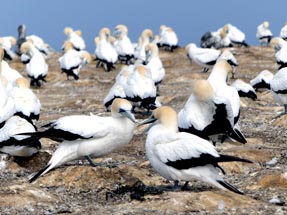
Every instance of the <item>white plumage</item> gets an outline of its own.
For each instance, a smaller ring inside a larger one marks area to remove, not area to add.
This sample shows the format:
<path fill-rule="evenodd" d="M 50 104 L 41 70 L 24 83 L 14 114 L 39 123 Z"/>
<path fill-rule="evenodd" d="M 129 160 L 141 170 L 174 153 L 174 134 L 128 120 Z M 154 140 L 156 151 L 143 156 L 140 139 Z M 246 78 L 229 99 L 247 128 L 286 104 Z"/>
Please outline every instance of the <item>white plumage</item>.
<path fill-rule="evenodd" d="M 17 45 L 16 44 L 16 39 L 12 36 L 3 36 L 5 37 L 0 37 L 0 45 L 4 50 L 4 59 L 7 60 L 13 60 L 15 58 L 15 54 L 12 50 L 13 46 Z"/>
<path fill-rule="evenodd" d="M 203 67 L 204 67 L 204 72 L 207 72 L 210 67 L 213 66 L 220 55 L 222 51 L 218 50 L 209 48 L 201 48 L 197 47 L 194 43 L 191 43 L 186 46 L 187 54 L 188 58 L 192 61 L 190 62 L 194 61 L 197 64 Z"/>
<path fill-rule="evenodd" d="M 250 80 L 250 83 L 252 87 L 256 90 L 260 88 L 265 88 L 270 89 L 270 83 L 273 78 L 273 73 L 272 73 L 268 70 L 264 70 L 260 72 L 254 79 Z"/>
<path fill-rule="evenodd" d="M 287 21 L 284 26 L 281 28 L 280 33 L 280 37 L 285 40 L 287 39 Z"/>
<path fill-rule="evenodd" d="M 134 70 L 134 66 L 132 65 L 128 66 L 124 66 L 121 70 L 116 77 L 115 83 L 113 85 L 106 96 L 105 97 L 103 103 L 105 107 L 109 110 L 112 103 L 115 98 L 126 98 L 125 87 L 127 81 L 129 76 L 133 71 Z"/>
<path fill-rule="evenodd" d="M 284 106 L 285 109 L 278 117 L 284 114 L 287 114 L 287 68 L 285 67 L 281 69 L 273 76 L 273 78 L 270 83 L 272 94 L 274 98 L 279 104 Z"/>
<path fill-rule="evenodd" d="M 74 49 L 72 43 L 68 41 L 65 42 L 64 49 L 65 53 L 59 59 L 59 61 L 62 72 L 66 73 L 67 77 L 68 80 L 69 78 L 69 76 L 73 76 L 75 80 L 78 80 L 79 79 L 79 75 L 81 70 L 85 65 L 91 61 L 91 57 L 89 53 L 87 51 L 81 50 L 83 51 L 78 51 Z"/>
<path fill-rule="evenodd" d="M 210 140 L 215 143 L 220 140 L 221 142 L 221 136 L 231 136 L 239 141 L 243 141 L 239 135 L 233 130 L 234 124 L 234 117 L 230 102 L 228 98 L 217 96 L 209 82 L 205 80 L 195 80 L 192 86 L 192 93 L 182 109 L 178 112 L 178 122 L 179 130 L 193 134 L 205 139 Z"/>
<path fill-rule="evenodd" d="M 161 83 L 165 75 L 165 70 L 162 63 L 161 59 L 159 57 L 159 51 L 157 46 L 153 43 L 148 43 L 145 48 L 146 52 L 146 58 L 145 63 L 146 67 L 150 70 L 152 78 L 155 83 L 155 85 L 157 85 Z"/>
<path fill-rule="evenodd" d="M 26 65 L 26 71 L 31 81 L 31 86 L 37 86 L 39 87 L 43 84 L 41 83 L 46 81 L 45 78 L 48 72 L 48 66 L 46 62 L 45 63 L 45 59 L 38 49 L 30 42 L 24 42 L 21 47 L 21 51 L 23 54 L 27 54 L 30 58 L 29 64 L 28 62 Z"/>
<path fill-rule="evenodd" d="M 0 128 L 4 125 L 5 121 L 15 113 L 15 107 L 13 99 L 8 93 L 7 88 L 8 81 L 7 80 L 2 74 L 5 69 L 6 69 L 8 64 L 3 60 L 4 55 L 4 51 L 1 47 L 0 49 L 0 99 Z"/>
<path fill-rule="evenodd" d="M 29 87 L 29 83 L 27 79 L 23 78 L 18 78 L 15 83 L 15 85 L 10 92 L 10 94 L 14 101 L 15 107 L 15 114 L 16 114 L 24 118 L 28 121 L 32 123 L 34 119 L 35 120 L 38 120 L 39 118 L 40 113 L 41 105 L 40 101 L 34 93 Z"/>
<path fill-rule="evenodd" d="M 141 34 L 141 35 L 138 39 L 138 41 L 137 46 L 136 46 L 134 55 L 137 60 L 141 63 L 145 61 L 146 57 L 145 52 L 145 46 L 151 42 L 152 42 L 153 38 L 153 34 L 152 30 L 148 29 L 145 29 Z"/>
<path fill-rule="evenodd" d="M 53 154 L 46 167 L 41 170 L 30 178 L 30 182 L 36 180 L 39 176 L 43 175 L 52 169 L 57 167 L 63 164 L 77 159 L 88 158 L 89 162 L 94 165 L 90 157 L 99 157 L 108 154 L 116 149 L 129 143 L 133 136 L 133 132 L 135 127 L 135 118 L 131 112 L 132 106 L 127 100 L 121 99 L 114 99 L 111 110 L 111 116 L 104 117 L 93 115 L 88 116 L 86 115 L 75 115 L 62 117 L 55 121 L 47 125 L 48 129 L 42 132 L 28 133 L 23 133 L 20 135 L 31 135 L 39 138 L 46 137 L 62 142 Z"/>
<path fill-rule="evenodd" d="M 74 49 L 79 50 L 77 51 L 81 50 L 84 50 L 86 47 L 84 39 L 82 37 L 82 32 L 79 30 L 75 31 L 70 27 L 65 27 L 64 29 L 64 33 L 67 37 L 67 40 L 71 42 L 73 45 Z"/>
<path fill-rule="evenodd" d="M 257 27 L 257 31 L 256 36 L 259 40 L 261 45 L 263 46 L 264 45 L 268 46 L 270 42 L 273 35 L 270 29 L 269 28 L 269 22 L 267 21 L 265 21 Z"/>
<path fill-rule="evenodd" d="M 41 144 L 38 139 L 34 139 L 24 135 L 16 135 L 20 133 L 31 132 L 35 132 L 35 130 L 34 125 L 30 123 L 26 120 L 18 116 L 12 116 L 7 120 L 5 124 L 0 130 L 0 151 L 4 153 L 6 153 L 13 156 L 26 157 L 32 156 L 33 154 L 37 153 L 40 148 L 41 148 Z"/>
<path fill-rule="evenodd" d="M 227 35 L 230 40 L 233 44 L 243 45 L 244 46 L 248 46 L 245 41 L 245 34 L 235 26 L 234 26 L 230 24 L 226 24 L 226 26 L 228 30 L 227 33 L 228 31 Z"/>
<path fill-rule="evenodd" d="M 160 47 L 164 47 L 168 50 L 172 51 L 178 47 L 178 38 L 176 34 L 171 27 L 165 26 L 166 25 L 161 25 L 160 28 L 159 39 L 158 43 Z"/>
<path fill-rule="evenodd" d="M 142 65 L 138 65 L 134 67 L 134 71 L 130 74 L 126 83 L 124 87 L 127 98 L 129 100 L 133 102 L 140 102 L 140 106 L 149 110 L 154 108 L 155 106 L 156 92 L 156 87 L 153 80 L 152 79 L 150 71 L 144 66 Z"/>
<path fill-rule="evenodd" d="M 118 58 L 118 55 L 115 49 L 111 43 L 110 40 L 110 30 L 107 28 L 102 28 L 99 33 L 99 38 L 97 42 L 95 38 L 95 41 L 97 46 L 95 52 L 97 59 L 99 62 L 104 64 L 104 67 L 106 71 L 111 71 L 114 67 L 113 65 L 115 64 Z"/>
<path fill-rule="evenodd" d="M 230 86 L 226 83 L 228 76 L 229 73 L 232 73 L 232 68 L 228 63 L 226 60 L 219 60 L 215 65 L 212 70 L 211 74 L 209 75 L 208 80 L 211 85 L 217 96 L 223 97 L 229 100 L 230 102 L 233 113 L 234 119 L 234 125 L 236 125 L 239 119 L 240 113 L 240 98 L 238 93 L 236 89 Z M 237 125 L 234 129 L 238 135 L 242 137 L 242 143 L 245 143 L 246 141 L 238 126 Z"/>
<path fill-rule="evenodd" d="M 251 161 L 230 156 L 222 155 L 218 154 L 213 145 L 209 142 L 201 138 L 191 134 L 183 132 L 178 132 L 177 115 L 175 111 L 171 108 L 166 106 L 163 106 L 153 111 L 153 116 L 140 124 L 144 124 L 156 121 L 150 129 L 149 129 L 145 145 L 146 149 L 146 155 L 154 169 L 163 177 L 168 180 L 172 180 L 176 182 L 181 181 L 188 181 L 195 179 L 208 183 L 221 189 L 227 190 L 242 194 L 241 192 L 231 185 L 224 181 L 223 177 L 218 172 L 218 166 L 224 173 L 224 171 L 218 164 L 218 162 L 231 161 L 240 161 L 249 162 Z"/>
<path fill-rule="evenodd" d="M 252 99 L 255 100 L 257 99 L 257 96 L 254 88 L 248 83 L 247 83 L 240 79 L 238 79 L 234 81 L 231 86 L 235 88 L 237 90 L 240 97 L 247 97 Z"/>
<path fill-rule="evenodd" d="M 128 65 L 130 64 L 132 59 L 134 56 L 134 48 L 132 43 L 129 37 L 128 36 L 128 28 L 124 25 L 117 25 L 114 30 L 113 34 L 114 34 L 116 39 L 114 43 L 114 46 L 117 52 L 119 60 L 126 63 Z"/>

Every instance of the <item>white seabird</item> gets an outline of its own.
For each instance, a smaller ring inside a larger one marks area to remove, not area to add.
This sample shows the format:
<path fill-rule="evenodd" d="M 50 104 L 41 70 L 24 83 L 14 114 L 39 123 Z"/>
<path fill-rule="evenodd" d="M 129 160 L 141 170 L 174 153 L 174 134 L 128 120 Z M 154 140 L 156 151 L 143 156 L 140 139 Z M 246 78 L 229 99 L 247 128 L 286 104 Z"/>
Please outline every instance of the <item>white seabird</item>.
<path fill-rule="evenodd" d="M 147 109 L 148 112 L 156 107 L 155 101 L 156 99 L 156 87 L 154 82 L 152 79 L 150 71 L 144 66 L 142 65 L 136 65 L 130 75 L 129 74 L 128 79 L 124 87 L 126 96 L 126 99 L 135 103 L 140 103 L 140 107 Z"/>
<path fill-rule="evenodd" d="M 287 42 L 281 38 L 280 37 L 276 37 L 272 39 L 270 43 L 271 47 L 272 47 L 277 51 L 275 55 L 275 57 L 276 61 L 279 66 L 278 70 L 279 70 L 284 67 L 287 67 Z"/>
<path fill-rule="evenodd" d="M 244 143 L 246 143 L 246 138 L 245 140 L 244 136 L 237 125 L 240 115 L 240 98 L 238 93 L 236 89 L 228 85 L 227 84 L 226 82 L 228 78 L 228 73 L 232 74 L 232 68 L 229 63 L 225 60 L 219 60 L 214 66 L 207 80 L 208 80 L 211 85 L 217 96 L 223 97 L 229 100 L 232 110 L 234 118 L 234 129 L 238 135 L 242 137 L 242 141 L 239 142 Z"/>
<path fill-rule="evenodd" d="M 270 86 L 273 97 L 279 104 L 284 106 L 284 111 L 276 117 L 279 117 L 286 114 L 287 114 L 287 67 L 285 67 L 281 69 L 273 76 L 273 78 L 270 83 Z"/>
<path fill-rule="evenodd" d="M 115 83 L 113 85 L 106 96 L 105 97 L 103 103 L 107 110 L 109 111 L 110 109 L 110 107 L 114 99 L 119 98 L 126 98 L 125 87 L 126 84 L 129 76 L 133 70 L 133 65 L 129 65 L 131 66 L 124 66 L 121 70 L 116 77 Z"/>
<path fill-rule="evenodd" d="M 139 38 L 138 37 L 138 42 L 136 47 L 135 50 L 134 56 L 140 63 L 144 62 L 146 58 L 145 53 L 145 46 L 153 41 L 153 33 L 151 29 L 147 29 L 143 30 Z"/>
<path fill-rule="evenodd" d="M 76 51 L 83 50 L 87 47 L 86 46 L 84 39 L 82 37 L 82 32 L 79 30 L 75 31 L 70 27 L 65 27 L 64 29 L 64 33 L 67 37 L 67 40 L 70 41 L 73 45 L 74 49 L 78 50 Z"/>
<path fill-rule="evenodd" d="M 13 115 L 17 115 L 25 119 L 34 125 L 34 121 L 39 119 L 40 113 L 41 105 L 40 101 L 34 93 L 29 87 L 30 86 L 29 81 L 25 78 L 21 77 L 23 78 L 18 78 L 15 82 L 15 86 L 11 89 L 10 94 L 14 101 L 15 107 L 15 114 Z"/>
<path fill-rule="evenodd" d="M 258 89 L 263 88 L 270 89 L 270 83 L 273 78 L 273 73 L 272 73 L 268 70 L 264 70 L 260 72 L 254 79 L 250 80 L 250 83 L 253 88 L 257 91 Z"/>
<path fill-rule="evenodd" d="M 67 41 L 66 41 L 64 45 L 64 49 L 65 53 L 59 59 L 59 61 L 62 72 L 66 74 L 67 76 L 67 80 L 69 80 L 69 76 L 71 76 L 76 80 L 80 79 L 79 78 L 79 75 L 81 70 L 87 63 L 91 62 L 91 58 L 90 54 L 86 51 L 82 50 L 83 51 L 78 51 L 73 48 L 73 44 L 71 42 Z"/>
<path fill-rule="evenodd" d="M 40 87 L 42 84 L 42 82 L 46 82 L 45 78 L 48 72 L 48 64 L 46 63 L 44 58 L 40 51 L 30 42 L 28 41 L 24 43 L 23 43 L 21 47 L 21 51 L 23 54 L 27 54 L 30 58 L 30 62 L 26 64 L 26 71 L 30 80 L 31 87 L 32 86 L 36 86 Z"/>
<path fill-rule="evenodd" d="M 4 60 L 13 60 L 15 58 L 15 54 L 12 50 L 12 49 L 16 44 L 16 38 L 12 36 L 3 36 L 5 37 L 0 37 L 0 45 L 4 50 Z"/>
<path fill-rule="evenodd" d="M 6 120 L 12 116 L 15 112 L 15 106 L 13 98 L 10 96 L 7 90 L 7 86 L 6 86 L 8 83 L 7 79 L 2 74 L 2 73 L 5 67 L 6 69 L 7 63 L 3 60 L 4 54 L 4 52 L 2 48 L 0 50 L 0 99 L 0 128 L 4 126 Z"/>
<path fill-rule="evenodd" d="M 174 50 L 178 47 L 178 39 L 177 35 L 173 30 L 172 28 L 164 25 L 161 25 L 160 28 L 159 39 L 158 43 L 159 47 L 163 47 L 168 50 L 172 52 Z"/>
<path fill-rule="evenodd" d="M 230 24 L 226 24 L 225 26 L 226 26 L 228 30 L 226 31 L 228 32 L 227 35 L 230 40 L 232 44 L 242 45 L 246 47 L 248 47 L 248 45 L 245 41 L 245 34 L 235 26 L 234 26 Z"/>
<path fill-rule="evenodd" d="M 145 48 L 146 54 L 146 59 L 144 63 L 149 70 L 150 70 L 152 78 L 156 86 L 161 83 L 165 75 L 165 70 L 162 63 L 161 59 L 159 57 L 159 51 L 157 45 L 153 43 L 148 43 Z"/>
<path fill-rule="evenodd" d="M 0 130 L 0 152 L 2 152 L 13 156 L 22 157 L 29 157 L 38 152 L 38 151 L 41 147 L 41 144 L 39 140 L 29 136 L 23 135 L 16 135 L 20 133 L 31 132 L 35 132 L 35 130 L 34 125 L 29 122 L 25 119 L 19 116 L 13 116 L 8 119 L 7 120 L 5 124 Z"/>
<path fill-rule="evenodd" d="M 259 40 L 262 47 L 263 45 L 268 46 L 271 40 L 273 35 L 270 29 L 269 28 L 269 22 L 267 21 L 265 21 L 257 27 L 257 31 L 256 36 Z"/>
<path fill-rule="evenodd" d="M 182 109 L 178 112 L 178 121 L 179 131 L 186 132 L 196 135 L 207 140 L 211 140 L 215 144 L 223 136 L 229 136 L 243 143 L 245 140 L 242 136 L 238 135 L 234 128 L 234 117 L 229 99 L 222 97 L 216 95 L 210 83 L 206 80 L 195 80 L 192 86 L 192 93 Z"/>
<path fill-rule="evenodd" d="M 128 28 L 124 25 L 121 24 L 116 26 L 113 33 L 116 39 L 114 43 L 114 46 L 118 54 L 118 59 L 128 65 L 131 64 L 131 61 L 134 57 L 134 48 L 132 43 L 129 37 L 128 36 Z"/>
<path fill-rule="evenodd" d="M 231 86 L 235 88 L 237 90 L 240 97 L 247 97 L 253 99 L 251 100 L 256 100 L 257 98 L 256 92 L 254 88 L 248 83 L 247 83 L 240 79 L 236 79 L 232 84 Z"/>
<path fill-rule="evenodd" d="M 115 49 L 111 43 L 110 40 L 110 30 L 107 28 L 102 28 L 99 33 L 99 39 L 96 39 L 95 37 L 96 48 L 95 53 L 98 61 L 100 62 L 97 64 L 103 64 L 105 71 L 109 72 L 110 71 L 114 68 L 114 65 L 118 59 L 118 55 Z"/>
<path fill-rule="evenodd" d="M 187 182 L 194 179 L 202 181 L 224 190 L 228 190 L 240 194 L 244 194 L 233 186 L 225 181 L 219 173 L 219 169 L 225 174 L 224 170 L 219 166 L 218 162 L 229 162 L 233 161 L 250 162 L 252 161 L 232 156 L 219 154 L 211 143 L 201 138 L 191 134 L 183 132 L 178 132 L 177 114 L 171 107 L 163 106 L 154 110 L 151 118 L 140 123 L 144 124 L 156 121 L 148 131 L 145 147 L 146 149 L 146 155 L 152 166 L 160 175 L 166 179 L 175 181 L 176 187 L 179 181 L 183 181 Z"/>
<path fill-rule="evenodd" d="M 23 133 L 19 135 L 31 135 L 40 138 L 45 137 L 61 142 L 60 144 L 52 156 L 46 167 L 45 167 L 31 177 L 28 181 L 32 182 L 52 169 L 71 161 L 84 158 L 87 158 L 91 165 L 95 166 L 90 157 L 100 157 L 112 152 L 116 149 L 129 143 L 132 138 L 135 127 L 135 119 L 133 114 L 131 113 L 132 105 L 126 100 L 117 98 L 113 102 L 111 112 L 111 116 L 104 117 L 93 115 L 75 115 L 62 117 L 57 120 L 52 122 L 47 125 L 48 129 L 41 132 L 27 133 Z"/>
<path fill-rule="evenodd" d="M 287 21 L 284 26 L 281 28 L 280 33 L 280 37 L 285 40 L 287 40 Z"/>
<path fill-rule="evenodd" d="M 191 43 L 186 46 L 187 55 L 189 59 L 191 62 L 193 61 L 204 68 L 203 72 L 207 72 L 209 68 L 215 64 L 217 60 L 221 53 L 221 51 L 219 50 L 208 48 L 201 48 L 197 47 L 194 43 Z"/>

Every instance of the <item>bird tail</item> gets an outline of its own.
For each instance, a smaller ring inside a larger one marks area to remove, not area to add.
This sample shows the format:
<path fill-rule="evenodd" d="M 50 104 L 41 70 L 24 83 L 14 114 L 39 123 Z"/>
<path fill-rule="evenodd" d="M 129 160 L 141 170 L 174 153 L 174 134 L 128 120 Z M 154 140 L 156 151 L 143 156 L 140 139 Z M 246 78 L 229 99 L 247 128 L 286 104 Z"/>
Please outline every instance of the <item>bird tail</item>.
<path fill-rule="evenodd" d="M 42 175 L 43 175 L 51 169 L 52 168 L 48 168 L 52 165 L 50 164 L 44 167 L 44 168 L 37 172 L 30 175 L 29 178 L 29 183 L 31 183 L 36 180 L 36 179 Z"/>
<path fill-rule="evenodd" d="M 234 156 L 228 155 L 220 154 L 220 157 L 218 157 L 217 162 L 232 162 L 236 161 L 248 163 L 253 163 L 253 161 L 247 159 Z"/>
<path fill-rule="evenodd" d="M 232 185 L 222 180 L 217 180 L 218 183 L 226 189 L 241 195 L 244 195 L 244 193 L 243 193 L 236 188 Z"/>

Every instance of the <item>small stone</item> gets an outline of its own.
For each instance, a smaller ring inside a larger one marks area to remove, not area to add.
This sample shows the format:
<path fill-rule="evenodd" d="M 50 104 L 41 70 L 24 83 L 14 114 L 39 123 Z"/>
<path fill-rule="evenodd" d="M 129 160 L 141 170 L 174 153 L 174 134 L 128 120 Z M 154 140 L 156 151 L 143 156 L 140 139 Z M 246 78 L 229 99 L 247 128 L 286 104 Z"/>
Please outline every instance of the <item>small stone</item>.
<path fill-rule="evenodd" d="M 266 165 L 273 166 L 277 164 L 278 160 L 275 156 L 274 159 L 273 157 L 270 161 L 266 162 Z"/>

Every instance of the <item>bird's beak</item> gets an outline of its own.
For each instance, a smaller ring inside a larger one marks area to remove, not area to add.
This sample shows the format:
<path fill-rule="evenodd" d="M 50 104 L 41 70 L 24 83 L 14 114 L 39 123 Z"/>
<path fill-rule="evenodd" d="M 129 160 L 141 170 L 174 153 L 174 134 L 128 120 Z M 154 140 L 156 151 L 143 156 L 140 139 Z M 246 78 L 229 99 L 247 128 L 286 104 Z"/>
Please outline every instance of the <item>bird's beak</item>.
<path fill-rule="evenodd" d="M 115 28 L 113 32 L 113 35 L 116 37 L 121 34 L 121 31 L 119 29 Z"/>
<path fill-rule="evenodd" d="M 142 121 L 142 122 L 139 123 L 139 125 L 143 125 L 156 122 L 157 120 L 153 115 L 147 119 Z"/>
<path fill-rule="evenodd" d="M 153 115 L 151 117 L 147 119 L 142 121 L 142 122 L 139 123 L 139 125 L 143 125 L 151 123 L 153 123 L 147 127 L 144 131 L 144 133 L 146 133 L 156 124 L 157 120 Z"/>
<path fill-rule="evenodd" d="M 120 110 L 120 114 L 121 114 L 129 119 L 133 122 L 136 123 L 137 121 L 131 111 L 127 110 Z"/>

